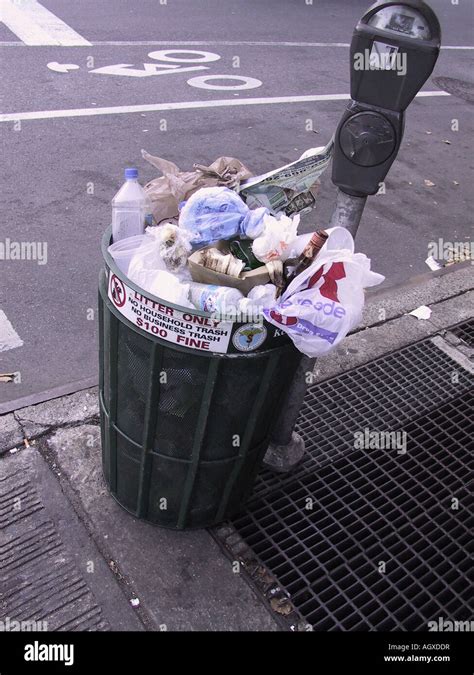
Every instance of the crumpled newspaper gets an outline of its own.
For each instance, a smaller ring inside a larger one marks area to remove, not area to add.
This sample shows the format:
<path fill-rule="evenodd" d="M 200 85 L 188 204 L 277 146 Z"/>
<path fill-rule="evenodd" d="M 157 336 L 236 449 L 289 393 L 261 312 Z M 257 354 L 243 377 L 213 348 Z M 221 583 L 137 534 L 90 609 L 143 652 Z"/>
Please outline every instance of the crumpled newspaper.
<path fill-rule="evenodd" d="M 204 187 L 224 186 L 232 189 L 238 186 L 240 182 L 249 178 L 253 175 L 238 159 L 231 157 L 219 157 L 209 166 L 198 164 L 193 165 L 194 171 L 182 172 L 177 165 L 172 162 L 152 155 L 142 149 L 141 153 L 143 158 L 159 170 L 164 175 L 154 179 L 145 186 L 145 190 L 152 201 L 154 221 L 158 224 L 164 221 L 177 223 L 179 214 L 179 204 L 187 199 L 197 190 Z"/>

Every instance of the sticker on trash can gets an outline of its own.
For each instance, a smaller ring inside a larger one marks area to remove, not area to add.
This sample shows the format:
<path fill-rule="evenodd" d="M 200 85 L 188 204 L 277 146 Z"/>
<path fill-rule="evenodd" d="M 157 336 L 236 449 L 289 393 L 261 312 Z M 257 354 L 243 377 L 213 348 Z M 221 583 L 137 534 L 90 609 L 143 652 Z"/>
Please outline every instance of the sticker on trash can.
<path fill-rule="evenodd" d="M 232 341 L 234 346 L 238 351 L 247 352 L 256 350 L 265 342 L 267 335 L 267 331 L 264 325 L 260 324 L 245 324 L 237 329 L 233 336 Z"/>
<path fill-rule="evenodd" d="M 108 297 L 119 312 L 132 323 L 142 330 L 163 340 L 188 348 L 210 352 L 226 353 L 228 349 L 233 323 L 180 311 L 167 305 L 164 301 L 155 301 L 140 292 L 134 290 L 123 283 L 114 273 L 109 274 Z"/>

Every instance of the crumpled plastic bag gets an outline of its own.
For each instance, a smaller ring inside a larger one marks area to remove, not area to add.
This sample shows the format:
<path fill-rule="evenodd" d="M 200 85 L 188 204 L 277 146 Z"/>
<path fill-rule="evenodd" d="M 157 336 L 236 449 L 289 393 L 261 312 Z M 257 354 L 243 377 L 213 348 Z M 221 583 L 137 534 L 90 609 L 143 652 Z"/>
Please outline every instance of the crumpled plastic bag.
<path fill-rule="evenodd" d="M 173 220 L 177 222 L 179 214 L 179 204 L 190 197 L 194 192 L 203 187 L 224 186 L 231 188 L 238 186 L 242 182 L 253 175 L 238 159 L 230 157 L 219 157 L 209 167 L 194 163 L 194 171 L 182 172 L 177 165 L 172 162 L 152 155 L 142 149 L 142 157 L 160 171 L 164 175 L 150 181 L 144 188 L 153 203 L 153 216 L 156 223 Z"/>
<path fill-rule="evenodd" d="M 186 267 L 188 258 L 191 248 L 189 241 L 189 233 L 172 224 L 164 225 L 146 228 L 146 232 L 143 238 L 143 242 L 133 255 L 128 268 L 127 276 L 144 290 L 149 290 L 154 281 L 154 276 L 157 271 L 170 271 L 178 273 Z"/>
<path fill-rule="evenodd" d="M 186 308 L 194 308 L 189 299 L 190 285 L 185 283 L 173 274 L 167 271 L 162 271 L 157 271 L 149 287 L 144 289 L 156 296 L 162 299 Z"/>
<path fill-rule="evenodd" d="M 231 190 L 225 187 L 213 187 L 199 189 L 182 206 L 179 217 L 179 225 L 192 233 L 192 244 L 204 246 L 216 241 L 229 239 L 239 234 L 252 238 L 256 236 L 263 231 L 263 220 L 265 215 L 269 213 L 268 209 L 261 207 L 251 211 L 239 196 Z"/>
<path fill-rule="evenodd" d="M 189 300 L 189 284 L 190 276 L 186 267 L 190 247 L 188 235 L 175 225 L 164 225 L 156 227 L 148 227 L 143 238 L 143 242 L 131 258 L 128 269 L 127 276 L 142 289 L 170 302 L 190 308 L 194 307 Z"/>
<path fill-rule="evenodd" d="M 246 315 L 252 315 L 256 321 L 258 316 L 263 314 L 263 308 L 274 305 L 276 300 L 277 287 L 273 284 L 257 285 L 249 291 L 248 295 L 240 300 L 238 309 L 241 314 Z"/>
<path fill-rule="evenodd" d="M 265 215 L 263 219 L 264 227 L 262 234 L 253 241 L 252 250 L 256 258 L 264 263 L 267 263 L 273 260 L 286 260 L 291 249 L 290 248 L 297 235 L 297 230 L 301 216 L 297 215 L 291 218 L 282 214 L 277 218 L 270 215 Z"/>
<path fill-rule="evenodd" d="M 312 264 L 294 279 L 283 294 L 278 304 L 265 308 L 263 313 L 267 320 L 288 334 L 299 351 L 310 357 L 317 357 L 327 353 L 336 347 L 347 334 L 351 330 L 361 321 L 364 302 L 364 288 L 377 285 L 383 281 L 385 277 L 370 270 L 370 259 L 363 253 L 354 253 L 354 242 L 350 233 L 344 227 L 328 228 L 328 239 Z"/>
<path fill-rule="evenodd" d="M 154 276 L 158 270 L 166 271 L 166 265 L 161 256 L 159 242 L 147 233 L 143 238 L 143 242 L 133 255 L 130 261 L 127 273 L 128 278 L 145 290 L 149 290 L 154 280 Z"/>
<path fill-rule="evenodd" d="M 192 249 L 190 241 L 191 237 L 189 232 L 173 224 L 167 224 L 146 228 L 146 233 L 154 238 L 157 243 L 159 253 L 168 270 L 176 272 L 186 266 L 189 255 Z"/>

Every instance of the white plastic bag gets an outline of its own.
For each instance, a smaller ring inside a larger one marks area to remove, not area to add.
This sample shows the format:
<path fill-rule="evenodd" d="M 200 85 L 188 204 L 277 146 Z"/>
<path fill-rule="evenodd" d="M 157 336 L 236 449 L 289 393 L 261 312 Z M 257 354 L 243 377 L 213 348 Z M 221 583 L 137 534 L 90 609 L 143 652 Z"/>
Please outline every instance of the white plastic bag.
<path fill-rule="evenodd" d="M 175 272 L 185 267 L 190 253 L 192 249 L 191 243 L 192 235 L 188 231 L 173 224 L 169 223 L 154 227 L 147 227 L 146 233 L 154 238 L 158 243 L 159 254 L 165 265 L 168 270 Z"/>
<path fill-rule="evenodd" d="M 194 308 L 189 299 L 190 285 L 185 283 L 173 274 L 167 271 L 158 270 L 155 274 L 149 288 L 144 289 L 158 297 L 169 302 L 188 308 Z"/>
<path fill-rule="evenodd" d="M 276 301 L 276 293 L 277 289 L 275 285 L 270 283 L 263 285 L 259 285 L 252 288 L 246 297 L 241 299 L 238 306 L 239 312 L 243 315 L 251 315 L 256 320 L 263 315 L 263 308 L 274 305 Z M 250 319 L 241 319 L 244 320 L 251 320 Z"/>
<path fill-rule="evenodd" d="M 264 226 L 263 233 L 255 239 L 252 246 L 252 250 L 256 258 L 262 262 L 266 263 L 275 260 L 285 260 L 290 252 L 290 248 L 296 237 L 300 216 L 298 215 L 291 218 L 282 214 L 277 218 L 270 215 L 265 215 L 263 219 Z"/>
<path fill-rule="evenodd" d="M 310 357 L 317 357 L 327 353 L 338 345 L 341 341 L 361 320 L 364 303 L 364 288 L 377 285 L 383 281 L 385 277 L 370 270 L 370 261 L 364 253 L 354 253 L 354 240 L 346 228 L 336 227 L 327 230 L 329 237 L 311 266 L 296 277 L 287 288 L 278 304 L 264 309 L 265 318 L 271 323 L 285 331 L 290 337 L 299 351 Z"/>
<path fill-rule="evenodd" d="M 194 306 L 189 302 L 189 283 L 186 283 L 186 277 L 183 273 L 185 269 L 178 269 L 176 273 L 171 273 L 168 269 L 161 253 L 165 241 L 168 241 L 165 226 L 147 228 L 147 233 L 143 239 L 143 243 L 134 254 L 130 262 L 127 276 L 142 289 L 172 303 L 190 308 Z M 174 238 L 171 247 L 165 246 L 165 257 L 170 248 L 174 247 L 173 256 L 169 257 L 169 261 L 180 262 L 180 252 L 176 248 L 179 244 L 179 239 Z M 170 227 L 178 229 L 175 225 Z"/>

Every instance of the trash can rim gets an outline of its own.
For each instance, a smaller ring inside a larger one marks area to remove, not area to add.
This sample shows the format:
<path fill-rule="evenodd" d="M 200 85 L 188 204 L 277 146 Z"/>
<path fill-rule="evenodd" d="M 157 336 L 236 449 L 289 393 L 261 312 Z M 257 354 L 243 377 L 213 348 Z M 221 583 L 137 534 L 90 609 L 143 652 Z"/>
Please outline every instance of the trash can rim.
<path fill-rule="evenodd" d="M 293 346 L 290 340 L 287 342 L 276 347 L 272 347 L 252 352 L 216 352 L 212 351 L 206 352 L 197 350 L 172 343 L 167 342 L 156 336 L 152 336 L 155 342 L 157 342 L 161 347 L 169 349 L 171 344 L 173 350 L 188 354 L 190 353 L 203 355 L 203 357 L 212 358 L 235 359 L 243 356 L 247 359 L 256 359 L 268 356 L 268 353 L 276 349 L 288 349 L 290 352 Z M 150 335 L 134 324 L 125 316 L 119 313 L 111 302 L 106 293 L 103 296 L 99 285 L 99 290 L 103 301 L 110 312 L 131 330 L 141 336 L 150 337 Z M 100 280 L 105 273 L 103 268 L 100 272 Z M 106 289 L 107 283 L 105 279 L 104 284 Z"/>
<path fill-rule="evenodd" d="M 108 251 L 108 247 L 112 244 L 112 224 L 105 231 L 102 240 L 101 245 L 103 257 L 108 268 L 122 281 L 135 291 L 145 295 L 155 302 L 165 304 L 182 313 L 188 313 L 213 319 L 215 317 L 212 313 L 175 304 L 171 302 L 144 290 L 123 273 L 116 264 L 114 259 Z M 226 320 L 235 323 L 240 323 L 231 320 L 230 318 Z"/>

